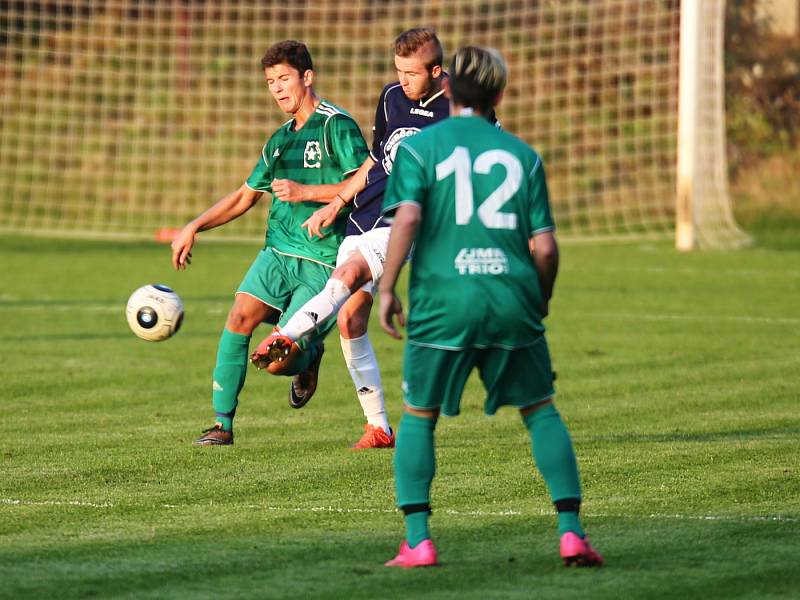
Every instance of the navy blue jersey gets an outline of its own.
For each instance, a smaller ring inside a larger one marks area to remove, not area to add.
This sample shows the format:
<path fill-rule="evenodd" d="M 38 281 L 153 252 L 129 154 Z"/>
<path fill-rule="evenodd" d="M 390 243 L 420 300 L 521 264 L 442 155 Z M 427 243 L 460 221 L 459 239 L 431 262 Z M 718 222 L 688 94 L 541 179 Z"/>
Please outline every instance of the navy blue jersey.
<path fill-rule="evenodd" d="M 347 235 L 356 235 L 388 224 L 381 217 L 382 200 L 387 181 L 399 142 L 411 135 L 418 133 L 421 129 L 449 117 L 449 101 L 441 90 L 426 98 L 414 102 L 405 95 L 399 81 L 383 87 L 377 107 L 373 130 L 373 144 L 370 154 L 375 163 L 368 173 L 365 188 L 355 196 L 353 209 L 348 220 Z"/>

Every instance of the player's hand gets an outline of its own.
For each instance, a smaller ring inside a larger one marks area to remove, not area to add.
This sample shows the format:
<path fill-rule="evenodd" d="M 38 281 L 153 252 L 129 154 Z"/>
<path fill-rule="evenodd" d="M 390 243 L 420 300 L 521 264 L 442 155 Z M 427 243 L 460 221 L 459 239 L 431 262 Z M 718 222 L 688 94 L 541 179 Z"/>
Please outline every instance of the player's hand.
<path fill-rule="evenodd" d="M 307 229 L 310 239 L 314 236 L 322 238 L 326 235 L 322 231 L 323 228 L 328 227 L 334 223 L 343 205 L 339 200 L 335 200 L 316 210 L 301 226 Z"/>
<path fill-rule="evenodd" d="M 400 326 L 405 326 L 405 318 L 401 301 L 393 291 L 381 291 L 379 294 L 380 303 L 379 312 L 379 319 L 381 327 L 390 335 L 396 339 L 403 339 L 394 324 L 394 316 L 397 315 L 397 320 Z"/>
<path fill-rule="evenodd" d="M 274 179 L 272 182 L 272 190 L 274 195 L 284 202 L 300 202 L 306 200 L 308 195 L 304 185 L 288 179 Z"/>
<path fill-rule="evenodd" d="M 173 267 L 177 270 L 186 269 L 187 265 L 191 263 L 192 254 L 191 251 L 196 239 L 197 231 L 191 224 L 185 226 L 176 237 L 171 244 L 172 252 L 172 261 Z"/>

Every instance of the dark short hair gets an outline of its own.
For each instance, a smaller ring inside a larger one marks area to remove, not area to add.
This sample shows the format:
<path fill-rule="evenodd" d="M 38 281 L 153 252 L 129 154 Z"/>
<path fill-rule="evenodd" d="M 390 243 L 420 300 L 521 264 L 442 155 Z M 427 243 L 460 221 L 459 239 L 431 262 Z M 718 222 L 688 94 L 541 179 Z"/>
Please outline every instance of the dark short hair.
<path fill-rule="evenodd" d="M 263 69 L 275 66 L 281 64 L 287 64 L 298 71 L 301 76 L 308 70 L 313 70 L 313 66 L 311 56 L 305 44 L 301 42 L 293 40 L 287 40 L 275 44 L 268 49 L 260 61 Z"/>
<path fill-rule="evenodd" d="M 429 70 L 436 66 L 441 66 L 443 62 L 443 47 L 433 28 L 414 28 L 401 33 L 394 42 L 394 51 L 395 55 L 406 58 L 421 52 L 425 52 L 424 62 Z"/>
<path fill-rule="evenodd" d="M 501 55 L 496 50 L 472 46 L 466 46 L 459 49 L 455 54 L 450 65 L 449 78 L 451 97 L 454 102 L 462 106 L 474 108 L 484 112 L 491 108 L 495 99 L 505 88 L 507 81 L 507 67 Z"/>

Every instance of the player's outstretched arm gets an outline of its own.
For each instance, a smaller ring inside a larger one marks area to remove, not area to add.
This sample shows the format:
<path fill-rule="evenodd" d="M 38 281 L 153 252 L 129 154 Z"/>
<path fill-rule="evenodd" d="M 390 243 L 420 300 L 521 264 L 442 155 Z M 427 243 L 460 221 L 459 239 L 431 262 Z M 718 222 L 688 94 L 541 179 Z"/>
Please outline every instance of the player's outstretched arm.
<path fill-rule="evenodd" d="M 369 155 L 362 165 L 352 177 L 344 181 L 344 184 L 327 205 L 319 209 L 301 225 L 308 231 L 309 238 L 315 236 L 322 238 L 324 235 L 321 230 L 332 225 L 336 219 L 340 211 L 352 201 L 356 194 L 363 190 L 366 185 L 368 172 L 375 163 Z M 313 187 L 328 187 L 326 186 L 309 186 Z"/>
<path fill-rule="evenodd" d="M 392 224 L 386 259 L 384 265 L 384 272 L 379 285 L 379 295 L 380 299 L 379 318 L 381 326 L 388 334 L 397 339 L 402 339 L 394 324 L 394 316 L 397 315 L 399 325 L 406 326 L 401 302 L 394 291 L 399 274 L 414 241 L 421 216 L 421 207 L 416 204 L 402 204 L 397 208 Z"/>
<path fill-rule="evenodd" d="M 559 254 L 556 240 L 552 231 L 547 231 L 534 235 L 529 241 L 529 247 L 539 278 L 543 301 L 542 316 L 547 316 L 549 309 L 549 302 L 552 296 L 559 265 Z"/>
<path fill-rule="evenodd" d="M 197 233 L 220 226 L 242 215 L 248 210 L 259 200 L 263 193 L 252 189 L 244 183 L 239 189 L 226 196 L 185 226 L 172 243 L 172 263 L 175 270 L 184 269 L 191 263 L 191 251 L 195 241 Z"/>

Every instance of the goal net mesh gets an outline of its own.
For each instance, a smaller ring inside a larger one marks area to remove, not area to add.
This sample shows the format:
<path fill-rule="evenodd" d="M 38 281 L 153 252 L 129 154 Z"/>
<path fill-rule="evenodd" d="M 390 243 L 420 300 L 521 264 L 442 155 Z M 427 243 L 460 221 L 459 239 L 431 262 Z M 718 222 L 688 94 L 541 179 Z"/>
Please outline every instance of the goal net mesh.
<path fill-rule="evenodd" d="M 534 146 L 544 157 L 559 237 L 572 240 L 666 238 L 673 235 L 675 218 L 680 4 L 679 0 L 430 0 L 420 3 L 405 0 L 369 1 L 135 0 L 3 1 L 0 16 L 0 230 L 63 235 L 151 238 L 158 229 L 179 227 L 246 179 L 270 133 L 286 119 L 270 98 L 259 64 L 266 47 L 285 38 L 306 41 L 315 62 L 316 92 L 354 114 L 370 144 L 375 102 L 383 85 L 395 79 L 391 43 L 404 28 L 435 26 L 449 55 L 461 44 L 489 45 L 502 51 L 510 68 L 509 86 L 498 112 L 502 126 Z M 699 121 L 708 150 L 698 150 L 698 163 L 708 174 L 698 192 L 700 240 L 707 245 L 725 244 L 730 231 L 739 232 L 730 215 L 724 152 L 721 57 L 722 11 L 715 10 L 703 42 L 710 65 L 703 67 L 703 92 L 711 98 L 704 108 L 711 115 Z M 267 201 L 240 219 L 207 235 L 220 238 L 256 239 L 263 236 Z M 703 4 L 719 8 L 725 0 L 706 0 Z"/>

